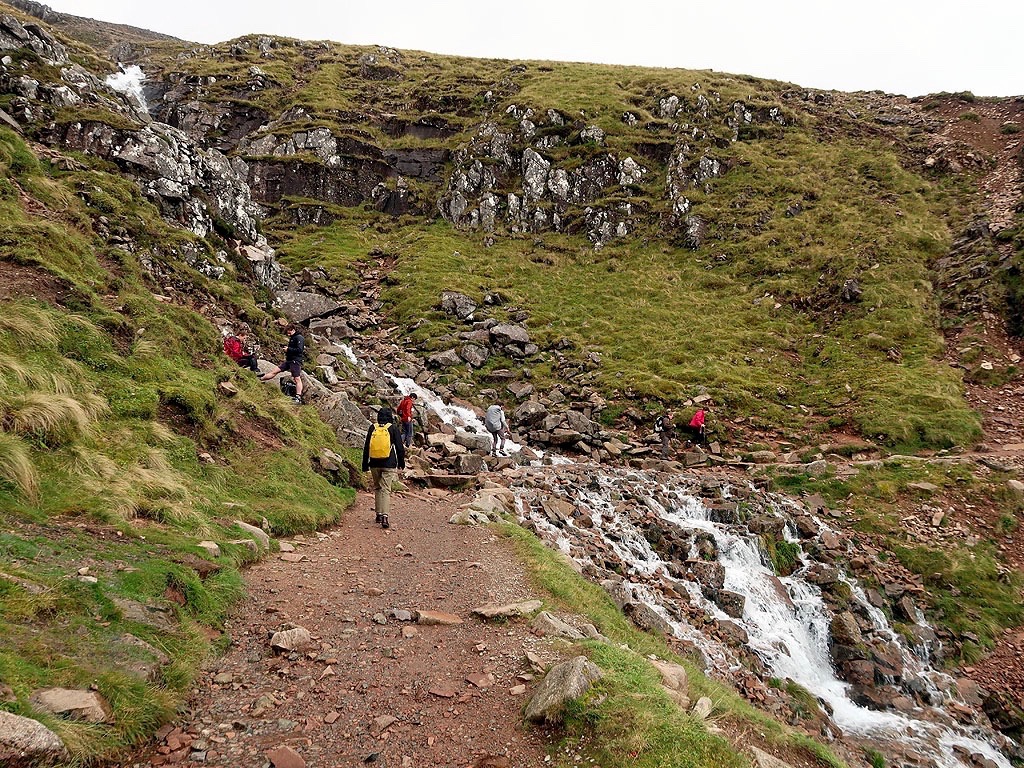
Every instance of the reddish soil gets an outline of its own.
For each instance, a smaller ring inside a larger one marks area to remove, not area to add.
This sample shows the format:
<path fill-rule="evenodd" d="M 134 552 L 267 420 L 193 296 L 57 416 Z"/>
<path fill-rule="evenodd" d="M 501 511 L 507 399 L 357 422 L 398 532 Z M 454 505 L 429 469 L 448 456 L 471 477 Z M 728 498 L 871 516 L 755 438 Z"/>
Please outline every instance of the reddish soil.
<path fill-rule="evenodd" d="M 472 608 L 488 602 L 511 602 L 532 597 L 524 573 L 507 544 L 488 529 L 450 525 L 446 520 L 463 497 L 409 492 L 395 497 L 388 532 L 373 523 L 373 495 L 362 492 L 339 526 L 324 535 L 292 540 L 302 562 L 286 562 L 292 554 L 274 555 L 247 571 L 248 596 L 227 626 L 231 648 L 203 673 L 180 727 L 159 733 L 160 742 L 122 765 L 145 766 L 177 762 L 195 752 L 205 752 L 206 766 L 263 766 L 267 752 L 288 745 L 311 766 L 353 766 L 369 762 L 389 766 L 537 766 L 545 762 L 546 732 L 522 727 L 520 713 L 527 696 L 509 691 L 533 671 L 523 655 L 526 647 L 548 661 L 557 658 L 548 641 L 534 635 L 525 622 L 485 623 L 471 615 Z M 314 648 L 301 654 L 276 655 L 268 644 L 271 633 L 294 625 L 306 627 L 316 639 Z M 459 616 L 464 623 L 452 626 L 427 626 L 394 618 L 393 609 L 442 611 Z"/>
<path fill-rule="evenodd" d="M 71 289 L 69 284 L 42 268 L 19 265 L 4 261 L 0 273 L 0 301 L 28 298 L 38 300 L 56 306 L 64 306 Z"/>

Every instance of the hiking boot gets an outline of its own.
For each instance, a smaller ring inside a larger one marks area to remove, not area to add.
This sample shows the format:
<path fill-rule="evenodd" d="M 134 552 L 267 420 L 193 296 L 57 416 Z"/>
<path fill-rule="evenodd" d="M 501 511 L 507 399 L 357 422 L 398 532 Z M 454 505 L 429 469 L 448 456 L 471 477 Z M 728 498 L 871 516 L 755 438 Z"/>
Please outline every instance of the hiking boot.
<path fill-rule="evenodd" d="M 382 514 L 380 521 L 381 527 L 384 529 L 388 529 L 390 526 L 388 516 Z"/>
<path fill-rule="evenodd" d="M 294 403 L 299 405 L 303 404 L 302 398 L 298 396 L 294 396 L 292 399 Z"/>
<path fill-rule="evenodd" d="M 383 521 L 384 517 L 380 512 L 376 513 L 375 522 L 377 524 L 381 524 Z"/>

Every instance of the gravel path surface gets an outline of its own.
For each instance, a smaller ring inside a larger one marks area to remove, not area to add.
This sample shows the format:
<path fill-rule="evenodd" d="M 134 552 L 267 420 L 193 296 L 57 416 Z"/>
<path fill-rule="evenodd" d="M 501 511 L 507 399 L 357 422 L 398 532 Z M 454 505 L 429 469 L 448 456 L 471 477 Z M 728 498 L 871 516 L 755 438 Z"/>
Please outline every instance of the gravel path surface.
<path fill-rule="evenodd" d="M 506 542 L 485 528 L 450 525 L 447 518 L 467 497 L 416 492 L 394 497 L 390 531 L 373 524 L 373 495 L 362 492 L 340 526 L 323 534 L 288 540 L 296 551 L 276 554 L 246 572 L 248 595 L 229 623 L 230 649 L 202 674 L 188 710 L 177 727 L 164 727 L 156 745 L 122 765 L 143 766 L 180 763 L 216 766 L 336 767 L 372 764 L 379 766 L 536 766 L 545 764 L 546 733 L 522 727 L 520 712 L 535 681 L 524 648 L 548 662 L 555 657 L 553 645 L 532 633 L 524 620 L 487 624 L 471 615 L 472 608 L 488 602 L 512 602 L 532 597 L 521 567 Z M 300 652 L 275 652 L 269 643 L 272 633 L 298 625 L 312 633 L 312 644 Z M 458 616 L 462 624 L 425 626 L 403 613 L 430 610 Z"/>

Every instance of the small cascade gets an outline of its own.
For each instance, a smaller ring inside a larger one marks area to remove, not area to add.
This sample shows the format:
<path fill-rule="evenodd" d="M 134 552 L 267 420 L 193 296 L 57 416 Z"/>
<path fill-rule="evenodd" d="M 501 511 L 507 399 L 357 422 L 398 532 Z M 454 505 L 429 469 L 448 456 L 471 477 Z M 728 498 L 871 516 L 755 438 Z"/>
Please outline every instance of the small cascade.
<path fill-rule="evenodd" d="M 392 380 L 402 395 L 416 393 L 417 399 L 421 405 L 436 413 L 441 420 L 448 425 L 481 435 L 489 435 L 482 420 L 472 409 L 457 405 L 446 403 L 437 395 L 408 378 L 392 377 Z M 510 453 L 517 453 L 523 447 L 509 439 L 506 443 L 506 451 Z"/>
<path fill-rule="evenodd" d="M 138 65 L 121 66 L 121 71 L 108 75 L 105 81 L 108 86 L 135 99 L 144 111 L 148 111 L 148 106 L 144 97 L 143 84 L 146 79 L 146 75 Z"/>
<path fill-rule="evenodd" d="M 935 707 L 921 701 L 938 704 L 949 696 L 952 680 L 927 666 L 921 655 L 906 646 L 854 580 L 842 577 L 883 640 L 900 649 L 904 662 L 901 679 L 914 681 L 919 701 L 907 712 L 861 706 L 851 696 L 851 684 L 838 678 L 829 652 L 833 615 L 818 586 L 803 576 L 814 564 L 801 554 L 803 566 L 790 576 L 777 577 L 762 549 L 758 537 L 737 520 L 701 500 L 698 480 L 687 476 L 662 477 L 639 471 L 583 468 L 551 489 L 574 504 L 580 517 L 567 521 L 549 519 L 531 487 L 519 489 L 522 519 L 575 561 L 588 573 L 615 583 L 616 570 L 623 575 L 615 588 L 646 607 L 650 619 L 679 639 L 697 646 L 705 656 L 709 670 L 727 678 L 742 666 L 734 644 L 689 623 L 696 609 L 725 626 L 738 627 L 747 652 L 752 652 L 775 677 L 792 679 L 824 702 L 835 725 L 847 735 L 944 768 L 969 765 L 973 754 L 1004 768 L 1011 764 L 994 746 L 997 735 L 972 732 Z M 787 540 L 795 539 L 780 515 L 787 501 L 748 489 L 748 504 L 778 518 L 778 532 Z M 614 570 L 606 568 L 609 558 L 617 562 Z M 721 499 L 730 497 L 727 487 L 720 492 Z"/>

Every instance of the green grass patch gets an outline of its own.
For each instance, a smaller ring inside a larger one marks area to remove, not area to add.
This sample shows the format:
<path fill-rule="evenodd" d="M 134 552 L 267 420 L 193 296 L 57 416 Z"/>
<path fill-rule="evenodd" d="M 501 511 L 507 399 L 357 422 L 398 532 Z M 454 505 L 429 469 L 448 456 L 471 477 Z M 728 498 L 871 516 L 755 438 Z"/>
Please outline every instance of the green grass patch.
<path fill-rule="evenodd" d="M 1018 626 L 1024 619 L 1024 608 L 1019 600 L 1024 584 L 1024 577 L 1000 567 L 994 547 L 986 544 L 946 551 L 921 546 L 915 547 L 893 543 L 890 550 L 905 567 L 923 577 L 931 609 L 940 617 L 942 623 L 963 639 L 959 662 L 971 663 L 977 660 L 984 651 L 993 648 L 995 640 L 1005 627 Z"/>
<path fill-rule="evenodd" d="M 352 489 L 335 487 L 313 470 L 313 459 L 323 446 L 343 450 L 313 409 L 288 409 L 274 390 L 240 371 L 222 356 L 219 330 L 199 312 L 154 298 L 161 291 L 132 253 L 107 247 L 93 226 L 100 216 L 126 232 L 169 281 L 248 320 L 254 328 L 269 329 L 272 321 L 231 269 L 222 281 L 211 281 L 194 268 L 219 246 L 167 225 L 133 182 L 98 169 L 60 171 L 36 159 L 17 135 L 0 128 L 0 276 L 24 281 L 22 293 L 38 297 L 0 300 L 0 608 L 0 680 L 16 693 L 3 709 L 30 715 L 29 694 L 41 686 L 97 687 L 113 706 L 113 724 L 104 728 L 43 718 L 66 742 L 74 765 L 116 758 L 174 716 L 202 662 L 222 643 L 208 640 L 209 629 L 222 629 L 228 610 L 243 594 L 241 569 L 257 555 L 230 540 L 244 537 L 232 521 L 267 522 L 273 536 L 308 531 L 335 522 L 354 497 Z M 196 558 L 211 559 L 197 544 L 205 538 L 220 542 L 222 551 L 209 575 L 194 567 Z M 167 659 L 151 673 L 130 673 L 132 662 Z M 161 609 L 158 623 L 125 607 L 134 604 Z M 218 393 L 217 383 L 234 380 L 240 392 L 229 400 Z M 152 646 L 149 650 L 121 641 L 129 633 Z M 204 450 L 216 455 L 213 465 L 199 460 Z M 21 193 L 36 202 L 23 207 Z"/>

